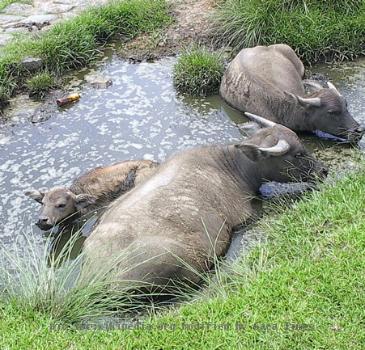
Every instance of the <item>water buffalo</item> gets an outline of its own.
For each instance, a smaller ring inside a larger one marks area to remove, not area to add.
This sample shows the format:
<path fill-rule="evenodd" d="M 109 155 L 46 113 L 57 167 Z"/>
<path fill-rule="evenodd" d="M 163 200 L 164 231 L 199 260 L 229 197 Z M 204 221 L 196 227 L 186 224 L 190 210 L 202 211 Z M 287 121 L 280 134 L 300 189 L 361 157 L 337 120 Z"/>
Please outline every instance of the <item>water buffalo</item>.
<path fill-rule="evenodd" d="M 305 95 L 303 80 L 304 72 L 304 66 L 293 50 L 289 46 L 282 44 L 267 46 L 260 46 L 244 49 L 235 57 L 226 70 L 220 86 L 220 94 L 230 105 L 239 110 L 258 114 L 272 121 L 282 124 L 295 131 L 321 131 L 333 135 L 351 142 L 357 142 L 363 136 L 365 128 L 357 123 L 348 111 L 346 101 L 333 84 L 328 83 L 328 88 L 323 88 L 318 84 L 310 95 Z"/>
<path fill-rule="evenodd" d="M 37 224 L 42 230 L 47 230 L 66 219 L 74 216 L 79 213 L 84 214 L 89 211 L 108 204 L 117 197 L 125 193 L 152 174 L 158 164 L 148 160 L 138 160 L 134 161 L 124 161 L 108 166 L 96 168 L 84 174 L 76 179 L 69 188 L 65 187 L 56 187 L 47 191 L 41 190 L 30 190 L 25 192 L 26 195 L 43 205 Z"/>
<path fill-rule="evenodd" d="M 97 271 L 109 261 L 113 261 L 116 280 L 122 283 L 143 282 L 157 290 L 170 286 L 177 281 L 199 282 L 199 274 L 209 269 L 214 258 L 224 255 L 229 246 L 232 229 L 255 215 L 255 211 L 252 205 L 261 184 L 266 181 L 288 182 L 293 181 L 309 181 L 314 175 L 325 176 L 326 168 L 309 154 L 293 131 L 281 125 L 272 123 L 263 118 L 256 117 L 260 122 L 270 126 L 260 130 L 254 135 L 242 143 L 210 146 L 185 150 L 161 164 L 155 173 L 143 183 L 121 198 L 116 199 L 101 217 L 98 223 L 84 243 L 85 262 L 84 271 Z M 120 255 L 121 262 L 115 263 Z"/>

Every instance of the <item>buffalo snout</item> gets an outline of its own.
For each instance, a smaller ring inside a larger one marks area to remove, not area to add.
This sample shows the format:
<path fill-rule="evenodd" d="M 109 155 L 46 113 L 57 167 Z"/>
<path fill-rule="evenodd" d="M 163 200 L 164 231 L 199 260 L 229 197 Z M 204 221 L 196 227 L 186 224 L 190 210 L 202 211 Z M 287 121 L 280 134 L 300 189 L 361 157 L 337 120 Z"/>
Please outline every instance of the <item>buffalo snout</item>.
<path fill-rule="evenodd" d="M 44 230 L 48 230 L 52 228 L 53 226 L 50 219 L 46 216 L 40 216 L 36 224 L 40 229 Z"/>
<path fill-rule="evenodd" d="M 364 125 L 360 125 L 354 128 L 354 129 L 350 131 L 349 140 L 352 142 L 356 143 L 360 141 L 363 136 L 365 132 L 365 127 Z"/>

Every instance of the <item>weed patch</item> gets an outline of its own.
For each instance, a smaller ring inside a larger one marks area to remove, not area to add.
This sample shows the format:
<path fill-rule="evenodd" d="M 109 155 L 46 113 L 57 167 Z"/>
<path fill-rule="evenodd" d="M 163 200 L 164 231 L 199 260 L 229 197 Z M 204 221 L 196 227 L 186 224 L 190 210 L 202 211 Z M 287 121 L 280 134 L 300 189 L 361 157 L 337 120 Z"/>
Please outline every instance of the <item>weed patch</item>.
<path fill-rule="evenodd" d="M 221 4 L 216 13 L 217 35 L 220 44 L 227 44 L 234 47 L 235 52 L 245 47 L 250 47 L 258 45 L 268 45 L 278 43 L 285 43 L 291 46 L 306 63 L 314 63 L 319 61 L 352 59 L 365 53 L 365 2 L 358 0 L 328 1 L 316 0 L 282 0 L 278 1 L 272 0 L 265 1 L 257 0 L 226 0 Z"/>
<path fill-rule="evenodd" d="M 196 96 L 202 96 L 217 93 L 224 70 L 223 59 L 219 53 L 209 51 L 205 48 L 201 47 L 193 47 L 184 51 L 179 58 L 173 70 L 173 81 L 176 88 L 179 92 L 185 93 Z"/>

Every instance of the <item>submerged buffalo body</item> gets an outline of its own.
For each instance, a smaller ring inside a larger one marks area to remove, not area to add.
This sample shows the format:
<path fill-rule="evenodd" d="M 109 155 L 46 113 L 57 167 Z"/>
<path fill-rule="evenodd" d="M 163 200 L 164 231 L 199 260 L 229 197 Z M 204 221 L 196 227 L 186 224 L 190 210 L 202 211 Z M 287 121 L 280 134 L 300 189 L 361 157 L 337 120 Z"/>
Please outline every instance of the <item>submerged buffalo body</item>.
<path fill-rule="evenodd" d="M 108 204 L 117 197 L 125 193 L 151 175 L 155 170 L 157 163 L 147 160 L 138 160 L 134 161 L 124 161 L 108 166 L 95 168 L 76 179 L 69 188 L 63 187 L 57 187 L 47 191 L 41 190 L 34 190 L 26 191 L 25 194 L 40 203 L 42 206 L 37 225 L 42 229 L 47 230 L 66 219 L 71 217 L 78 213 L 84 214 L 89 211 Z"/>
<path fill-rule="evenodd" d="M 190 149 L 174 156 L 160 166 L 152 177 L 112 204 L 103 215 L 89 237 L 85 240 L 84 249 L 86 255 L 85 270 L 93 269 L 97 270 L 102 266 L 106 266 L 107 262 L 122 257 L 115 270 L 118 281 L 134 281 L 145 282 L 156 287 L 166 287 L 173 281 L 189 281 L 195 283 L 199 280 L 198 274 L 211 268 L 214 256 L 223 256 L 229 247 L 232 229 L 255 215 L 252 204 L 260 185 L 265 181 L 275 180 L 281 182 L 296 180 L 306 181 L 315 174 L 323 175 L 327 170 L 307 152 L 294 132 L 281 125 L 262 129 L 244 143 Z"/>
<path fill-rule="evenodd" d="M 318 84 L 311 83 L 312 94 L 306 96 L 304 88 L 304 66 L 293 50 L 288 45 L 278 44 L 269 46 L 261 46 L 243 49 L 228 66 L 221 83 L 220 94 L 227 102 L 238 110 L 258 114 L 269 120 L 282 124 L 295 131 L 322 131 L 350 141 L 358 141 L 364 133 L 364 128 L 357 123 L 349 113 L 345 99 L 338 91 L 333 84 L 328 83 L 328 88 L 323 88 Z"/>

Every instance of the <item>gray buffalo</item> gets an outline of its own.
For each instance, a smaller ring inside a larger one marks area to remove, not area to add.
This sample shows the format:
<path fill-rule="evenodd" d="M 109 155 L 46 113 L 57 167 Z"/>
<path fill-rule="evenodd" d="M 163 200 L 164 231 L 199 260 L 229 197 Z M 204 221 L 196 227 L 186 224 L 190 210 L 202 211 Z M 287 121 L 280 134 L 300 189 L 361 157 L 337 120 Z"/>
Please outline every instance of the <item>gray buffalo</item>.
<path fill-rule="evenodd" d="M 312 94 L 305 95 L 304 83 L 302 79 L 304 75 L 304 66 L 293 50 L 289 46 L 282 44 L 267 46 L 260 46 L 244 49 L 235 57 L 226 70 L 220 86 L 220 94 L 229 104 L 240 111 L 258 114 L 272 121 L 282 124 L 295 131 L 321 131 L 333 135 L 351 142 L 356 142 L 363 136 L 365 128 L 356 122 L 347 109 L 347 102 L 332 83 L 328 83 L 328 88 L 323 88 L 318 84 L 311 86 Z"/>
<path fill-rule="evenodd" d="M 89 211 L 108 204 L 117 197 L 125 193 L 152 174 L 158 164 L 148 160 L 122 161 L 109 166 L 96 168 L 77 178 L 70 187 L 56 187 L 47 191 L 43 190 L 29 190 L 25 192 L 26 195 L 40 203 L 42 207 L 37 224 L 42 230 L 47 230 L 59 223 L 80 213 L 84 214 Z"/>
<path fill-rule="evenodd" d="M 170 286 L 177 281 L 197 283 L 199 279 L 199 274 L 211 268 L 214 258 L 225 254 L 229 246 L 233 228 L 255 216 L 254 200 L 262 183 L 266 181 L 288 182 L 293 181 L 308 181 L 317 176 L 325 176 L 327 171 L 325 167 L 310 155 L 293 131 L 281 125 L 269 122 L 265 119 L 253 116 L 257 120 L 268 126 L 243 142 L 235 144 L 208 146 L 186 150 L 172 157 L 160 165 L 154 174 L 123 197 L 116 199 L 101 217 L 98 223 L 84 243 L 85 262 L 84 271 L 98 271 L 100 267 L 108 265 L 107 261 L 117 261 L 120 255 L 121 262 L 114 263 L 115 278 L 122 283 L 143 282 L 157 290 Z"/>

